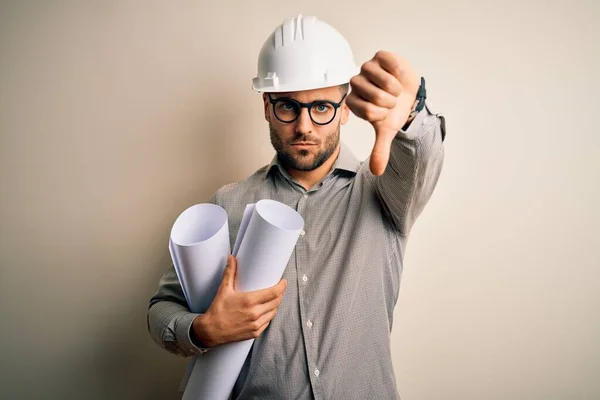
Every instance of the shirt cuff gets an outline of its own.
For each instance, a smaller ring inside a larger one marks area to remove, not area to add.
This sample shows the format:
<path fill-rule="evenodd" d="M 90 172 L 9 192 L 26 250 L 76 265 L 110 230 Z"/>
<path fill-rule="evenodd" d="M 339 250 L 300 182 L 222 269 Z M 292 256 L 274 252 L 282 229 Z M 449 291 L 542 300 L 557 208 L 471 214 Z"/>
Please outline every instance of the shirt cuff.
<path fill-rule="evenodd" d="M 210 348 L 200 347 L 194 343 L 190 334 L 192 328 L 192 324 L 195 318 L 201 314 L 191 313 L 185 313 L 179 320 L 176 327 L 175 332 L 176 338 L 179 345 L 188 355 L 195 355 L 202 354 L 208 351 Z"/>
<path fill-rule="evenodd" d="M 428 117 L 434 114 L 431 111 L 430 105 L 426 99 L 425 101 L 425 105 L 421 111 L 417 114 L 406 130 L 402 129 L 398 132 L 397 137 L 410 140 L 415 140 L 424 134 L 427 130 L 427 124 L 432 120 Z"/>

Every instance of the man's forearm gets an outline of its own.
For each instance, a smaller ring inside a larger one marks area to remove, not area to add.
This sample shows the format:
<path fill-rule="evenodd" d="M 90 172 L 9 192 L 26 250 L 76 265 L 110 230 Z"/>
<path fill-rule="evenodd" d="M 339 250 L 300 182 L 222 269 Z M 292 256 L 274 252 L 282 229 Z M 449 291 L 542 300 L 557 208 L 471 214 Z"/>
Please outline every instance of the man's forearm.
<path fill-rule="evenodd" d="M 171 353 L 186 357 L 198 354 L 207 350 L 199 346 L 197 341 L 191 329 L 193 321 L 199 314 L 190 312 L 186 304 L 186 300 L 173 267 L 171 266 L 161 279 L 159 284 L 159 288 L 150 301 L 147 318 L 148 328 L 150 334 L 154 341 Z"/>
<path fill-rule="evenodd" d="M 409 117 L 409 118 L 405 124 L 402 129 L 403 131 L 407 131 L 409 129 L 412 122 L 416 116 L 417 115 Z"/>
<path fill-rule="evenodd" d="M 436 185 L 443 163 L 444 154 L 442 140 L 444 134 L 442 130 L 441 117 L 431 111 L 430 106 L 426 106 L 417 115 L 408 127 L 398 133 L 391 146 L 389 163 L 384 174 L 376 179 L 376 190 L 384 211 L 386 215 L 401 235 L 407 235 L 416 219 L 428 201 Z"/>

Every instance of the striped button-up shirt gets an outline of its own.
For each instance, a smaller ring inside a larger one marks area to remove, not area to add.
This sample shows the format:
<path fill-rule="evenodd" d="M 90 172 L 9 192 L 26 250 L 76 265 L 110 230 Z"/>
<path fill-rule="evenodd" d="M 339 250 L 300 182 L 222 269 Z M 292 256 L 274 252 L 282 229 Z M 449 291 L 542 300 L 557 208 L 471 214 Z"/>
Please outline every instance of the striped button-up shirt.
<path fill-rule="evenodd" d="M 292 178 L 276 159 L 245 180 L 221 187 L 211 200 L 228 212 L 232 249 L 246 204 L 267 198 L 283 202 L 296 210 L 304 218 L 305 226 L 284 273 L 288 285 L 276 317 L 254 344 L 233 390 L 232 399 L 280 399 L 387 400 L 399 398 L 391 359 L 390 340 L 394 308 L 397 301 L 407 240 L 410 229 L 432 194 L 443 164 L 444 119 L 427 104 L 406 131 L 400 131 L 392 143 L 390 160 L 385 173 L 378 178 L 369 172 L 368 161 L 360 162 L 342 142 L 338 158 L 329 174 L 308 191 Z M 162 278 L 157 293 L 152 297 L 148 314 L 149 330 L 155 341 L 171 352 L 185 356 L 200 354 L 206 350 L 198 348 L 190 337 L 191 322 L 197 315 L 189 311 L 175 272 L 171 266 Z"/>

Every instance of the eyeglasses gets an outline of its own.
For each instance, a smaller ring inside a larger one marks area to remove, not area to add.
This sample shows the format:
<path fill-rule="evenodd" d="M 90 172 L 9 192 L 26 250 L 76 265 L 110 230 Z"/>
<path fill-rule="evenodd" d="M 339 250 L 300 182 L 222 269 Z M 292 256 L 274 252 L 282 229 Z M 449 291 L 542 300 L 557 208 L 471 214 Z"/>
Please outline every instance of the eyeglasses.
<path fill-rule="evenodd" d="M 327 100 L 317 100 L 310 103 L 303 103 L 291 98 L 271 98 L 271 94 L 268 94 L 269 101 L 273 106 L 275 117 L 280 121 L 284 123 L 293 123 L 300 115 L 302 108 L 307 108 L 311 119 L 314 124 L 321 125 L 326 125 L 333 121 L 339 108 L 344 100 L 347 94 L 343 96 L 339 103 Z"/>

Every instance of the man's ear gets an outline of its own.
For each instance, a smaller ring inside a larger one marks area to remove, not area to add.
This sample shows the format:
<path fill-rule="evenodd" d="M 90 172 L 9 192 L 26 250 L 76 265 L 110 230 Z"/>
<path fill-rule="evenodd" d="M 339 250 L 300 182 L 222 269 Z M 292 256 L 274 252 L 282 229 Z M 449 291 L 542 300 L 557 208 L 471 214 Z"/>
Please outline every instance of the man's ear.
<path fill-rule="evenodd" d="M 263 93 L 262 98 L 263 96 L 264 108 L 264 113 L 266 121 L 270 123 L 271 122 L 270 107 L 269 108 L 270 104 L 269 99 L 267 93 Z"/>
<path fill-rule="evenodd" d="M 350 110 L 345 101 L 341 106 L 340 108 L 341 116 L 341 123 L 342 125 L 346 124 L 349 119 Z"/>

